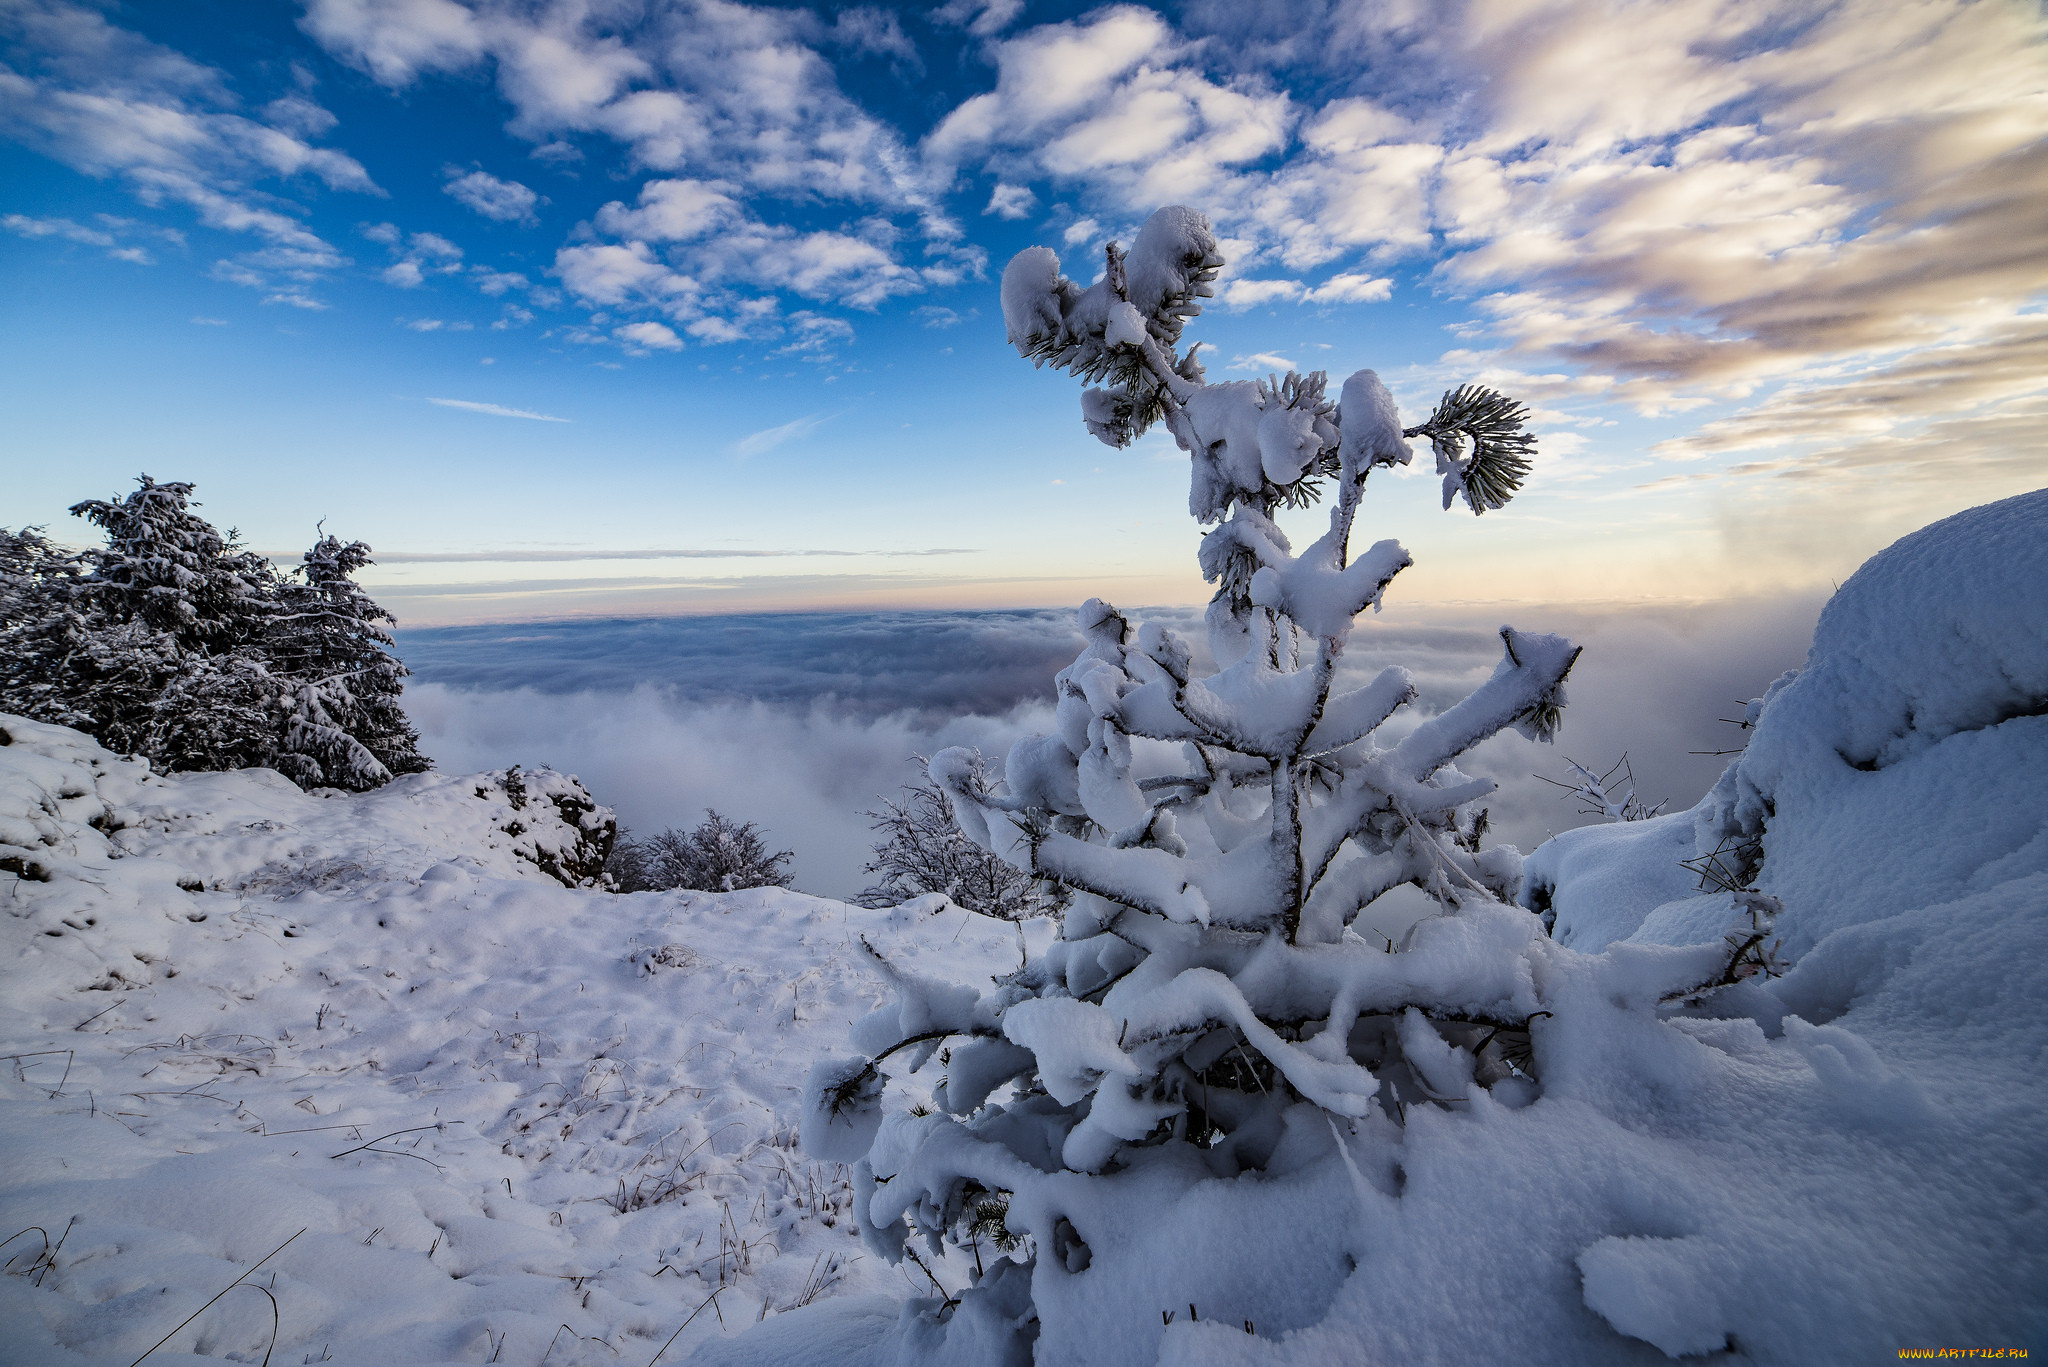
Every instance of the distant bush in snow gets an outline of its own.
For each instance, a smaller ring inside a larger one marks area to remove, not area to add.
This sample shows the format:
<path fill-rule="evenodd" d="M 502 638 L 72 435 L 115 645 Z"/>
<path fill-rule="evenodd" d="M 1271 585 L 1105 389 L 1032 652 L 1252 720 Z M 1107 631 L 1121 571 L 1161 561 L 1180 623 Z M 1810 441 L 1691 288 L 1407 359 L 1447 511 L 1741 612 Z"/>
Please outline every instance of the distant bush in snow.
<path fill-rule="evenodd" d="M 999 919 L 1012 921 L 1059 911 L 1068 899 L 1059 885 L 1035 877 L 969 840 L 954 823 L 947 794 L 927 777 L 903 788 L 896 799 L 882 799 L 881 809 L 864 812 L 881 838 L 863 872 L 882 876 L 856 896 L 856 904 L 872 908 L 891 907 L 926 894 L 942 894 L 960 907 Z M 993 786 L 988 763 L 975 751 L 963 781 L 978 793 L 987 794 Z"/>
<path fill-rule="evenodd" d="M 707 809 L 706 818 L 688 833 L 671 828 L 643 840 L 622 829 L 604 867 L 619 892 L 675 890 L 730 891 L 764 887 L 788 887 L 793 880 L 783 867 L 795 854 L 788 850 L 771 853 L 754 822 L 737 822 L 714 809 Z"/>

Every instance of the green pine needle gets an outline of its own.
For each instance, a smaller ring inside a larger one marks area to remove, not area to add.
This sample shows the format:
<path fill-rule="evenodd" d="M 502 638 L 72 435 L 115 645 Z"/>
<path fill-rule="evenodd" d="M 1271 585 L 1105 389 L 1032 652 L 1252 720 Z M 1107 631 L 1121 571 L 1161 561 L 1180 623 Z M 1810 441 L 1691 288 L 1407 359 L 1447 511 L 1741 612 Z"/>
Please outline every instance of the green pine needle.
<path fill-rule="evenodd" d="M 1471 454 L 1461 473 L 1461 484 L 1468 503 L 1476 515 L 1503 506 L 1513 498 L 1530 471 L 1535 439 L 1524 427 L 1529 411 L 1520 403 L 1494 389 L 1467 384 L 1445 394 L 1427 422 L 1403 432 L 1407 436 L 1427 436 L 1441 450 L 1454 441 L 1468 444 Z"/>

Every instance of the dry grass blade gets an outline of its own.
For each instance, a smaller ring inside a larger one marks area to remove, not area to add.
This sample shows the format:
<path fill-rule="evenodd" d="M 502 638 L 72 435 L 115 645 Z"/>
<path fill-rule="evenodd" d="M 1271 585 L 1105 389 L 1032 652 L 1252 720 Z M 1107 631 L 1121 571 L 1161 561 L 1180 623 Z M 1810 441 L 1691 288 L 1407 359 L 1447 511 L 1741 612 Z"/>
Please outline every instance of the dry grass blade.
<path fill-rule="evenodd" d="M 705 1307 L 712 1304 L 725 1288 L 721 1286 L 710 1293 L 693 1311 L 650 1360 L 648 1367 L 654 1367 L 672 1344 Z"/>
<path fill-rule="evenodd" d="M 306 1231 L 302 1228 L 241 1274 L 218 1293 L 193 1312 L 130 1364 L 134 1367 L 163 1346 L 172 1337 L 237 1286 Z M 269 1358 L 268 1351 L 264 1360 L 267 1365 Z M 273 1310 L 275 1311 L 275 1300 L 272 1296 Z M 273 1347 L 276 1338 L 273 1332 Z"/>

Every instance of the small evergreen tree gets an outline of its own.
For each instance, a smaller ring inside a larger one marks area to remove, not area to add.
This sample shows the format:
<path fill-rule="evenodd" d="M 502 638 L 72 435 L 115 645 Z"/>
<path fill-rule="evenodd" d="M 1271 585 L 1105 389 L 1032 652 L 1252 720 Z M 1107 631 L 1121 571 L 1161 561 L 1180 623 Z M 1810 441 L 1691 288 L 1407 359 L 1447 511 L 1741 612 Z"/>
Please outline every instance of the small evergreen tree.
<path fill-rule="evenodd" d="M 818 1158 L 855 1163 L 856 1216 L 870 1248 L 895 1262 L 917 1241 L 970 1243 L 994 1207 L 1018 1251 L 899 1327 L 902 1360 L 940 1360 L 955 1333 L 993 1360 L 1101 1361 L 1111 1321 L 1157 1333 L 1144 1231 L 1204 1182 L 1351 1162 L 1335 1127 L 1398 1129 L 1415 1105 L 1466 1106 L 1483 1089 L 1510 1107 L 1533 1098 L 1541 922 L 1511 903 L 1522 878 L 1518 851 L 1482 848 L 1482 802 L 1496 785 L 1460 772 L 1457 759 L 1504 728 L 1550 739 L 1577 649 L 1565 639 L 1502 628 L 1504 657 L 1490 679 L 1462 701 L 1382 745 L 1374 735 L 1417 691 L 1400 667 L 1340 692 L 1338 668 L 1358 617 L 1411 561 L 1391 539 L 1352 555 L 1349 537 L 1371 471 L 1410 460 L 1409 438 L 1431 440 L 1448 505 L 1461 497 L 1475 515 L 1503 506 L 1529 468 L 1519 405 L 1489 390 L 1454 389 L 1423 424 L 1405 428 L 1375 373 L 1354 373 L 1332 404 L 1322 374 L 1210 385 L 1179 337 L 1222 264 L 1208 221 L 1190 209 L 1166 208 L 1145 223 L 1128 258 L 1111 243 L 1102 279 L 1085 289 L 1065 278 L 1049 249 L 1028 248 L 1006 268 L 1001 297 L 1010 340 L 1024 357 L 1083 377 L 1083 422 L 1111 446 L 1163 424 L 1191 460 L 1190 512 L 1207 524 L 1198 562 L 1217 590 L 1206 615 L 1214 672 L 1201 674 L 1188 643 L 1093 600 L 1078 615 L 1086 647 L 1056 679 L 1057 731 L 1018 742 L 992 788 L 972 751 L 942 750 L 928 768 L 966 839 L 1020 872 L 1073 890 L 1057 941 L 986 991 L 934 982 L 875 957 L 896 998 L 855 1027 L 860 1057 L 818 1063 L 805 1090 L 804 1145 Z M 1299 1272 L 1283 1258 L 1225 1262 L 1232 1301 L 1262 1318 L 1293 1301 Z M 1350 928 L 1381 896 L 1410 883 L 1434 897 L 1440 912 L 1385 948 Z M 883 1115 L 885 1061 L 915 1070 L 942 1059 L 931 1108 Z M 1317 501 L 1327 480 L 1336 485 L 1327 533 L 1296 555 L 1273 514 Z"/>
<path fill-rule="evenodd" d="M 1014 921 L 1058 911 L 1067 900 L 1059 885 L 1035 878 L 969 841 L 955 825 L 945 792 L 925 777 L 903 789 L 898 799 L 882 799 L 882 809 L 862 812 L 882 836 L 863 872 L 883 876 L 856 896 L 856 904 L 874 908 L 890 907 L 924 894 L 941 893 L 963 908 L 995 918 Z M 976 751 L 964 781 L 984 796 L 992 790 L 989 765 Z"/>
<path fill-rule="evenodd" d="M 71 513 L 92 523 L 105 534 L 107 545 L 90 553 L 92 573 L 80 587 L 84 598 L 109 622 L 140 622 L 168 635 L 182 652 L 219 655 L 260 640 L 275 602 L 278 577 L 268 560 L 242 547 L 234 530 L 224 534 L 190 509 L 193 485 L 184 481 L 159 484 L 143 473 L 134 492 L 116 500 L 88 500 L 72 506 Z"/>
<path fill-rule="evenodd" d="M 0 709 L 71 727 L 89 728 L 93 718 L 78 707 L 67 682 L 66 662 L 81 640 L 83 623 L 77 608 L 76 584 L 84 570 L 81 556 L 56 548 L 37 526 L 16 532 L 0 527 Z"/>

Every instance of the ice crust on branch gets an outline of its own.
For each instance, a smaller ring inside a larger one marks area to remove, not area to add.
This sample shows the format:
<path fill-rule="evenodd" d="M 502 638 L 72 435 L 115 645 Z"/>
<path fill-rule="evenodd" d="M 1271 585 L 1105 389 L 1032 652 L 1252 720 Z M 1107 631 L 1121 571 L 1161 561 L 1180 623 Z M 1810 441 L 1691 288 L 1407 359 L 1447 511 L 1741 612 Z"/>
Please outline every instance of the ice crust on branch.
<path fill-rule="evenodd" d="M 1109 243 L 1101 279 L 1083 289 L 1042 246 L 1019 252 L 1002 277 L 1004 324 L 1021 357 L 1080 377 L 1085 426 L 1112 446 L 1162 424 L 1190 459 L 1190 514 L 1207 525 L 1198 563 L 1217 590 L 1206 617 L 1214 670 L 1197 674 L 1190 645 L 1095 598 L 1076 614 L 1085 648 L 1057 677 L 1054 731 L 1017 742 L 994 785 L 979 754 L 958 748 L 933 755 L 927 770 L 965 840 L 1018 871 L 1071 892 L 1057 940 L 987 990 L 947 989 L 878 964 L 897 996 L 853 1032 L 872 1062 L 823 1064 L 806 1093 L 807 1122 L 834 1156 L 873 1134 L 856 1168 L 857 1212 L 870 1247 L 894 1262 L 912 1241 L 971 1240 L 978 1193 L 1001 1193 L 1042 1328 L 1019 1315 L 1009 1352 L 1041 1332 L 1044 1360 L 1075 1360 L 1074 1326 L 1055 1323 L 1056 1283 L 1102 1261 L 1089 1251 L 1095 1229 L 1138 1216 L 1116 1175 L 1145 1173 L 1165 1191 L 1248 1172 L 1284 1173 L 1307 1152 L 1330 1156 L 1326 1122 L 1397 1118 L 1415 1101 L 1459 1105 L 1497 1085 L 1523 1105 L 1537 1085 L 1514 1058 L 1545 1009 L 1537 986 L 1546 943 L 1539 919 L 1510 904 L 1520 886 L 1520 853 L 1481 844 L 1491 783 L 1459 772 L 1459 757 L 1504 728 L 1549 738 L 1578 649 L 1563 638 L 1502 628 L 1502 663 L 1473 695 L 1386 745 L 1374 735 L 1417 695 L 1405 669 L 1339 693 L 1337 668 L 1361 612 L 1375 607 L 1412 558 L 1390 538 L 1352 553 L 1353 528 L 1370 471 L 1410 460 L 1409 438 L 1426 435 L 1456 466 L 1475 513 L 1504 503 L 1527 465 L 1518 405 L 1486 390 L 1455 390 L 1423 425 L 1404 430 L 1393 397 L 1370 369 L 1351 375 L 1333 402 L 1323 372 L 1210 384 L 1180 339 L 1223 264 L 1206 218 L 1180 206 L 1153 214 L 1127 255 Z M 1366 907 L 1403 884 L 1423 888 L 1440 908 L 1393 954 L 1349 929 Z M 911 1071 L 942 1058 L 932 1114 L 875 1116 L 872 1086 L 884 1063 Z M 1318 502 L 1332 485 L 1327 532 L 1297 553 L 1273 516 Z M 1017 1286 L 1008 1272 L 962 1294 L 959 1315 L 985 1324 L 974 1307 Z"/>

